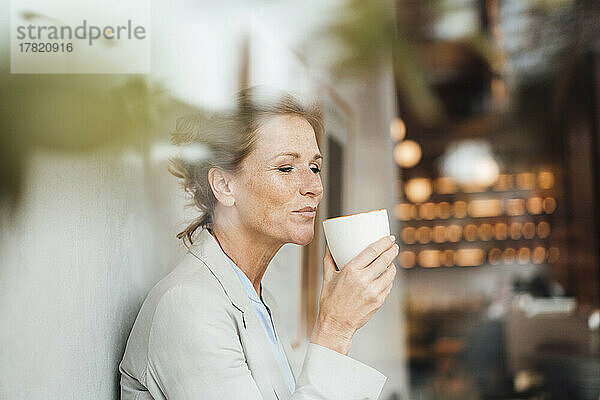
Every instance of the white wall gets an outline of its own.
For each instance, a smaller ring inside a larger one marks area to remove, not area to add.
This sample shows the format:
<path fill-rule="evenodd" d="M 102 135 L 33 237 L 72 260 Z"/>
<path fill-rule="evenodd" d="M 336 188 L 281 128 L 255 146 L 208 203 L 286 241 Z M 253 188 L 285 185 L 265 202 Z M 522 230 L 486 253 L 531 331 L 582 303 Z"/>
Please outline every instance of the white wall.
<path fill-rule="evenodd" d="M 12 224 L 1 226 L 0 236 L 0 397 L 4 399 L 117 399 L 117 368 L 130 328 L 148 289 L 172 267 L 183 253 L 175 236 L 178 226 L 174 222 L 182 219 L 181 200 L 176 187 L 169 183 L 167 173 L 163 166 L 145 163 L 137 148 L 127 154 L 110 148 L 79 155 L 69 155 L 44 152 L 36 152 L 29 161 L 23 201 Z"/>

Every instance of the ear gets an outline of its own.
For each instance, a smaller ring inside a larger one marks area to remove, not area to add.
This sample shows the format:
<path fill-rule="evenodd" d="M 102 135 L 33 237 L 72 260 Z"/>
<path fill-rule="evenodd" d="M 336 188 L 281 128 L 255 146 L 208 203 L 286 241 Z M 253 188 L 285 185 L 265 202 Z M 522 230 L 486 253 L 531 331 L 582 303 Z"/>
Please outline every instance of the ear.
<path fill-rule="evenodd" d="M 209 168 L 208 175 L 208 181 L 211 187 L 213 193 L 218 202 L 225 206 L 229 207 L 235 205 L 235 200 L 232 188 L 232 176 L 225 171 L 217 167 Z"/>

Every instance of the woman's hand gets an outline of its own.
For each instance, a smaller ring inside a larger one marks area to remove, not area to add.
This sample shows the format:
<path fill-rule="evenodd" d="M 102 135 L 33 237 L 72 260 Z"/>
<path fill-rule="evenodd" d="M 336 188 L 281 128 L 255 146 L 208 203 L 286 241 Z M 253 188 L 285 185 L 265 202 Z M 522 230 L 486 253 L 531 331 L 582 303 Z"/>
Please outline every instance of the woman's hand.
<path fill-rule="evenodd" d="M 357 330 L 364 325 L 383 304 L 391 290 L 396 272 L 396 266 L 392 263 L 398 254 L 399 249 L 390 235 L 386 236 L 370 245 L 344 267 L 341 271 L 337 271 L 335 264 L 327 245 L 323 263 L 324 277 L 319 303 L 319 315 L 312 333 L 310 341 L 337 351 L 343 354 L 347 354 L 350 348 L 352 337 Z"/>

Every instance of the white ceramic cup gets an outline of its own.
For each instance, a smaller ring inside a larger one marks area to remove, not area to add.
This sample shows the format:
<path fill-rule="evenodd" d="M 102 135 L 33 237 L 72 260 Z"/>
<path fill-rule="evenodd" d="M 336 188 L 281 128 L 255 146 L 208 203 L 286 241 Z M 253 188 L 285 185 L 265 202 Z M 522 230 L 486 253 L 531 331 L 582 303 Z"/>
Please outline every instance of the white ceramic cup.
<path fill-rule="evenodd" d="M 323 226 L 326 238 L 330 251 L 339 270 L 341 270 L 345 265 L 359 254 L 367 247 L 374 242 L 390 234 L 388 215 L 386 209 L 380 209 L 372 211 L 332 218 L 323 221 Z"/>

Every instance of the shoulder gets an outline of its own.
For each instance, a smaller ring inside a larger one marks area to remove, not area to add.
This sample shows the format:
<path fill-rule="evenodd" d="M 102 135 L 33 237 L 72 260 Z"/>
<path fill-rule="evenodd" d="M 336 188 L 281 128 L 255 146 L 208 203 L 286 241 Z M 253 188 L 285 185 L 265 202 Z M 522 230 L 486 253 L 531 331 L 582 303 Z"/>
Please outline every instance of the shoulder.
<path fill-rule="evenodd" d="M 230 303 L 223 287 L 204 262 L 196 258 L 193 254 L 187 253 L 183 260 L 165 277 L 152 288 L 145 301 L 154 315 L 160 312 L 168 312 L 172 309 L 192 310 L 199 307 L 206 312 L 210 310 L 221 311 Z"/>
<path fill-rule="evenodd" d="M 140 309 L 130 336 L 145 338 L 145 347 L 149 345 L 149 337 L 154 330 L 170 331 L 175 323 L 190 324 L 210 320 L 212 316 L 232 314 L 235 310 L 222 286 L 206 265 L 192 254 L 187 253 L 183 260 L 166 276 L 157 283 L 149 292 Z"/>
<path fill-rule="evenodd" d="M 181 282 L 176 285 L 170 286 L 161 296 L 155 307 L 148 333 L 149 348 L 168 346 L 182 339 L 201 338 L 206 334 L 216 329 L 235 329 L 236 321 L 236 310 L 220 288 L 209 285 L 198 286 L 191 282 Z"/>
<path fill-rule="evenodd" d="M 231 347 L 231 343 L 239 342 L 238 333 L 242 324 L 243 317 L 238 309 L 232 303 L 217 279 L 209 272 L 196 272 L 190 275 L 183 273 L 181 278 L 174 279 L 156 291 L 157 300 L 153 311 L 153 315 L 148 327 L 148 359 L 159 360 L 167 360 L 176 353 L 181 358 L 189 357 L 194 352 L 202 353 L 214 348 L 218 348 L 220 344 L 226 347 Z"/>
<path fill-rule="evenodd" d="M 222 286 L 206 265 L 188 252 L 180 263 L 166 276 L 157 283 L 148 293 L 139 311 L 129 336 L 121 365 L 122 369 L 131 375 L 143 380 L 143 372 L 147 364 L 149 351 L 153 343 L 162 346 L 168 344 L 171 339 L 188 330 L 197 329 L 202 330 L 204 326 L 214 325 L 210 320 L 225 319 L 228 324 L 232 323 L 231 316 L 235 311 Z"/>

